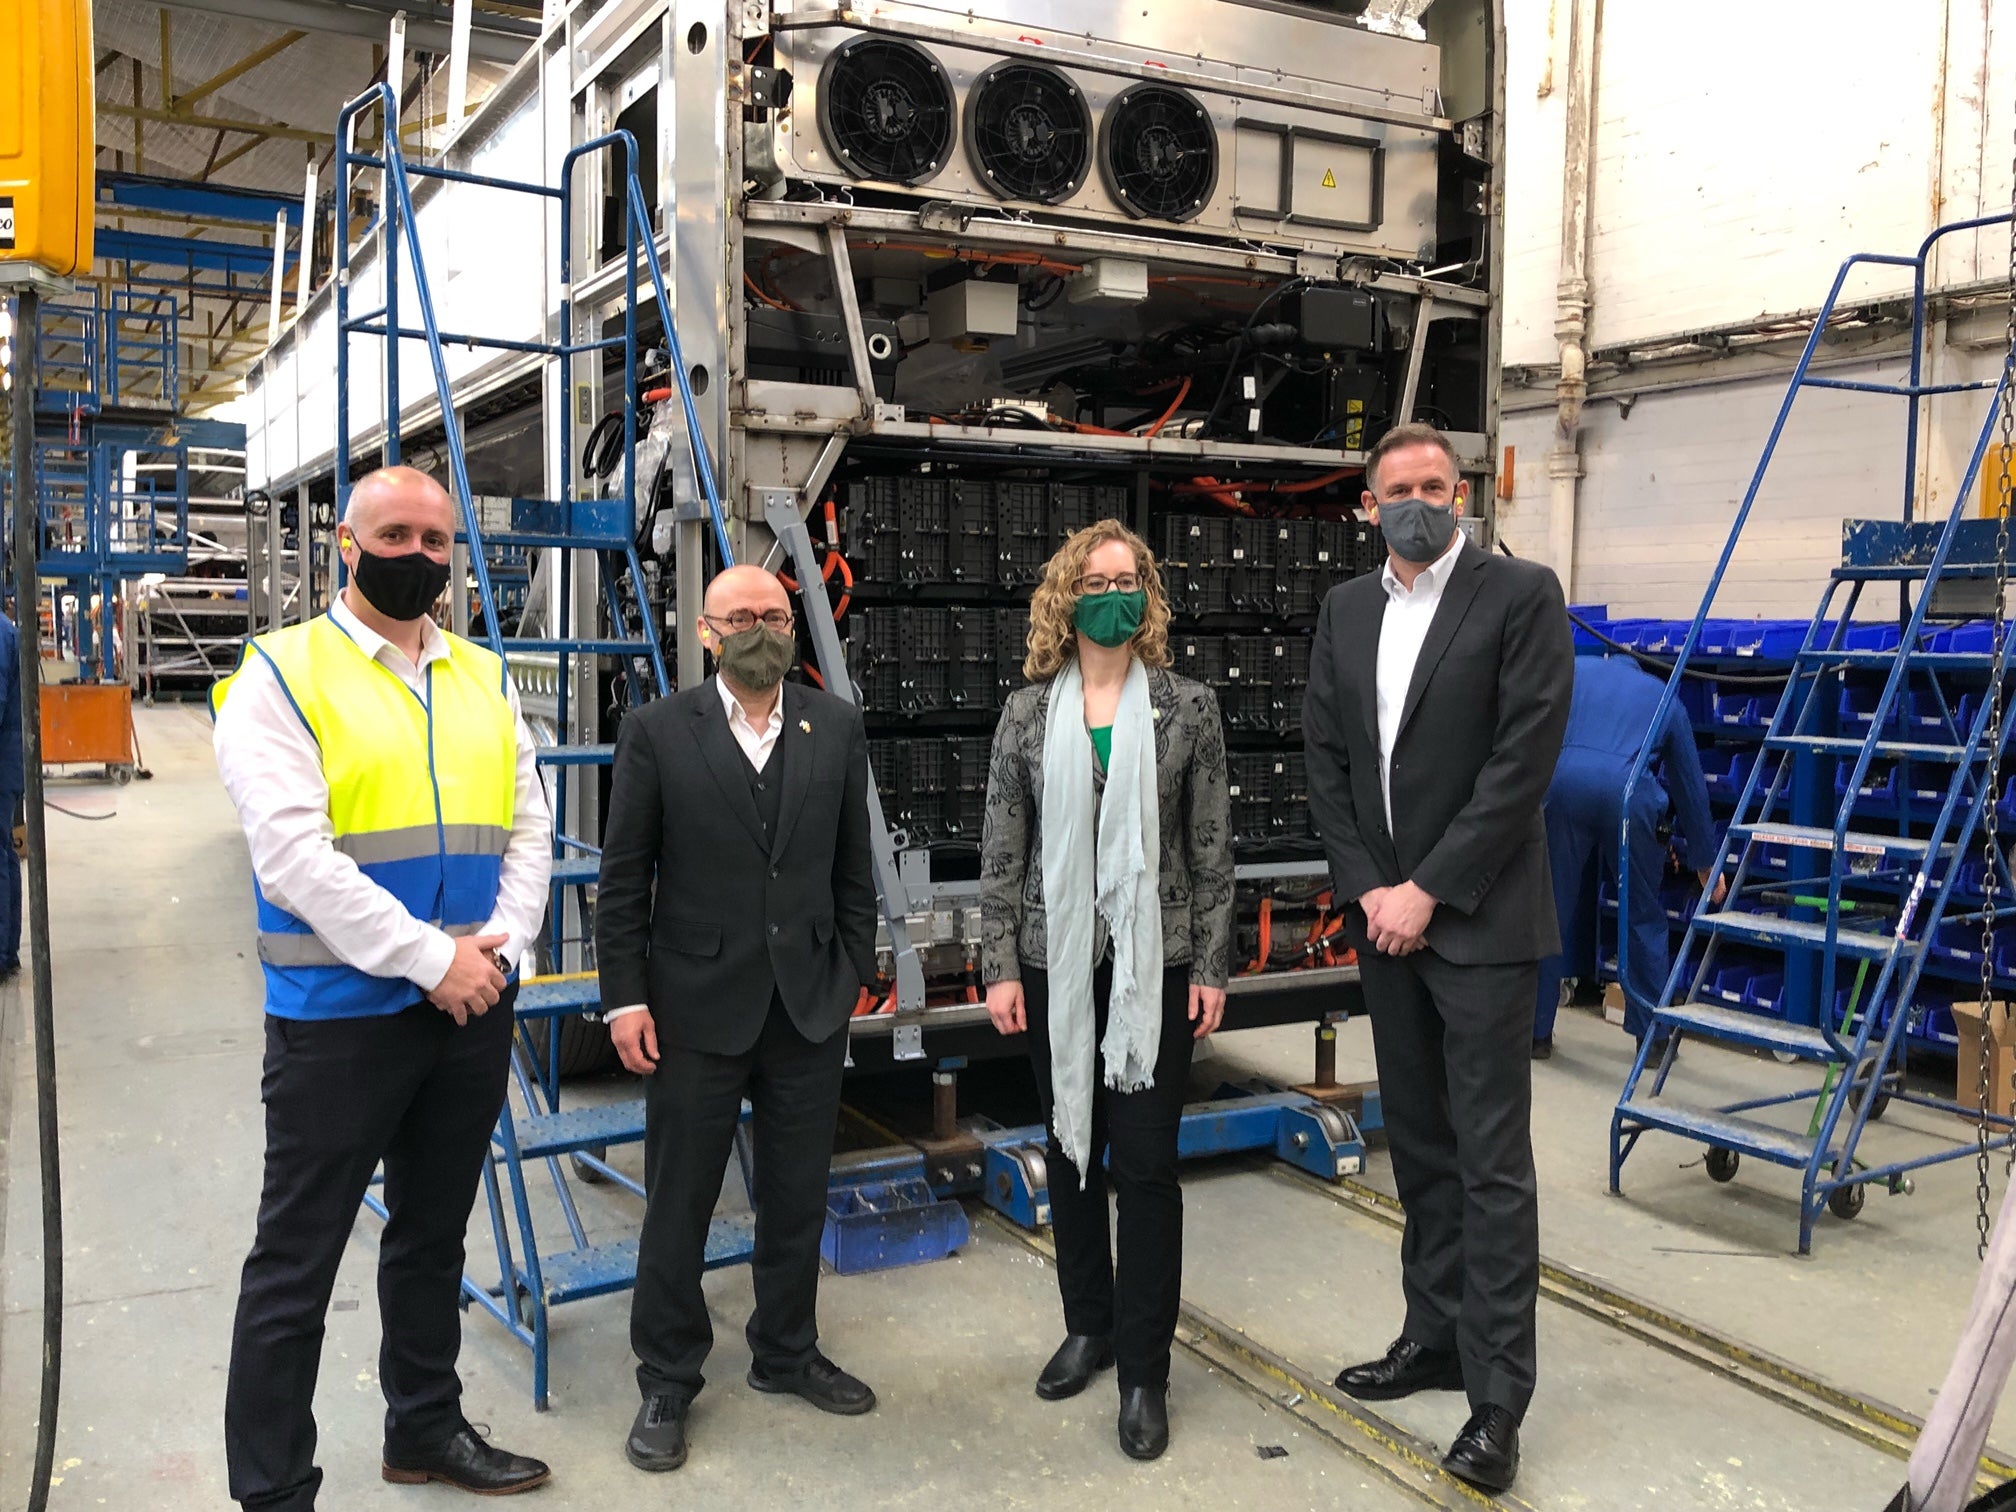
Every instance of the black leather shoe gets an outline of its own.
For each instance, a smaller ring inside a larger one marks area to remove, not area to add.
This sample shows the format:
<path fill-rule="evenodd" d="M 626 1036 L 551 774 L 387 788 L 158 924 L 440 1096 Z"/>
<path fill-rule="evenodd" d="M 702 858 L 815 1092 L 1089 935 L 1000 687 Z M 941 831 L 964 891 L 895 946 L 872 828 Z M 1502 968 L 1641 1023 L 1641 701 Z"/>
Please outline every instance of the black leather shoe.
<path fill-rule="evenodd" d="M 747 1378 L 751 1387 L 765 1393 L 798 1395 L 822 1410 L 838 1415 L 860 1415 L 873 1411 L 877 1398 L 867 1385 L 838 1367 L 821 1355 L 816 1355 L 807 1365 L 789 1374 L 767 1375 L 753 1363 Z"/>
<path fill-rule="evenodd" d="M 1169 1433 L 1165 1388 L 1135 1387 L 1123 1390 L 1118 1418 L 1118 1437 L 1121 1448 L 1131 1458 L 1144 1461 L 1159 1458 L 1168 1447 Z"/>
<path fill-rule="evenodd" d="M 382 1478 L 389 1483 L 416 1485 L 436 1481 L 474 1494 L 496 1496 L 515 1494 L 545 1483 L 550 1477 L 550 1467 L 537 1460 L 515 1455 L 489 1445 L 467 1423 L 430 1451 L 419 1453 L 394 1453 L 388 1445 L 383 1457 Z"/>
<path fill-rule="evenodd" d="M 1097 1372 L 1111 1367 L 1115 1363 L 1111 1338 L 1070 1334 L 1040 1373 L 1035 1389 L 1040 1398 L 1055 1401 L 1075 1396 L 1083 1391 Z"/>
<path fill-rule="evenodd" d="M 1431 1351 L 1403 1337 L 1395 1341 L 1381 1359 L 1347 1367 L 1334 1380 L 1338 1389 L 1358 1400 L 1373 1401 L 1399 1399 L 1424 1390 L 1463 1390 L 1460 1362 L 1454 1355 Z"/>
<path fill-rule="evenodd" d="M 1453 1475 L 1495 1494 L 1511 1488 L 1520 1466 L 1518 1420 L 1507 1408 L 1488 1404 L 1476 1409 L 1442 1461 L 1442 1467 Z"/>
<path fill-rule="evenodd" d="M 1536 1038 L 1532 1041 L 1531 1050 L 1531 1060 L 1540 1061 L 1550 1060 L 1554 1052 L 1554 1044 L 1551 1036 L 1544 1038 Z"/>
<path fill-rule="evenodd" d="M 685 1425 L 688 1403 L 675 1395 L 661 1394 L 647 1397 L 641 1405 L 625 1442 L 625 1456 L 634 1467 L 647 1472 L 668 1472 L 681 1467 L 687 1460 Z"/>

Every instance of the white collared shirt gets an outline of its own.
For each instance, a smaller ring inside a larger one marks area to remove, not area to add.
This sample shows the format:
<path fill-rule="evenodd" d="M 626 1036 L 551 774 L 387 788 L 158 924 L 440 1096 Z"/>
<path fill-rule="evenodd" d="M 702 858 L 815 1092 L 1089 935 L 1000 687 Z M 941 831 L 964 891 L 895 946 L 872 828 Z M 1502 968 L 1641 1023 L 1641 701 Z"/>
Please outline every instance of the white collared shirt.
<path fill-rule="evenodd" d="M 780 686 L 764 729 L 759 732 L 748 719 L 741 705 L 724 680 L 717 675 L 714 681 L 727 713 L 730 730 L 744 754 L 758 773 L 764 770 L 783 729 L 782 690 Z"/>
<path fill-rule="evenodd" d="M 304 920 L 337 958 L 373 976 L 407 979 L 424 992 L 437 987 L 454 959 L 455 941 L 441 929 L 418 918 L 335 848 L 320 750 L 269 663 L 256 655 L 246 662 L 216 720 L 213 744 L 221 778 L 240 815 L 260 890 L 271 903 Z M 550 811 L 516 688 L 506 685 L 516 725 L 516 772 L 513 825 L 502 864 L 497 903 L 480 933 L 509 936 L 500 953 L 513 966 L 536 936 L 548 904 L 552 839 Z M 426 621 L 419 665 L 359 620 L 339 598 L 327 612 L 369 657 L 387 667 L 425 703 L 428 666 L 451 655 L 444 633 Z"/>
<path fill-rule="evenodd" d="M 1376 696 L 1382 784 L 1388 834 L 1392 832 L 1391 774 L 1392 758 L 1411 681 L 1426 637 L 1466 538 L 1460 526 L 1443 554 L 1419 572 L 1411 589 L 1400 580 L 1388 558 L 1380 576 L 1387 595 L 1377 653 Z"/>
<path fill-rule="evenodd" d="M 766 724 L 760 731 L 749 721 L 741 705 L 724 680 L 717 674 L 713 680 L 726 710 L 730 731 L 745 756 L 758 773 L 764 771 L 783 730 L 782 691 L 781 685 Z M 603 1014 L 604 1023 L 612 1023 L 622 1016 L 647 1010 L 648 1003 L 633 1003 L 606 1009 Z"/>

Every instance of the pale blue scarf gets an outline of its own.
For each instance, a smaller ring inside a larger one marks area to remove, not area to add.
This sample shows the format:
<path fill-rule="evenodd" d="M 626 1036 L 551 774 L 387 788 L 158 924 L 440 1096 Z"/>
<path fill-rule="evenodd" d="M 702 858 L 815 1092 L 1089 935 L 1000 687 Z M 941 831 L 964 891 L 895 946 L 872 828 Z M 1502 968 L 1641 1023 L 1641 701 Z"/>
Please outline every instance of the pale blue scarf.
<path fill-rule="evenodd" d="M 1095 915 L 1105 923 L 1112 942 L 1113 965 L 1108 1028 L 1102 1048 L 1107 1086 L 1126 1093 L 1151 1087 L 1160 1041 L 1163 946 L 1158 886 L 1160 846 L 1155 739 L 1146 668 L 1133 660 L 1117 706 L 1103 800 L 1095 802 L 1095 755 L 1086 727 L 1081 671 L 1073 658 L 1056 678 L 1046 716 L 1041 813 L 1043 897 L 1048 926 L 1049 1031 L 1055 1134 L 1084 1183 L 1090 1160 L 1096 1014 L 1093 993 Z"/>

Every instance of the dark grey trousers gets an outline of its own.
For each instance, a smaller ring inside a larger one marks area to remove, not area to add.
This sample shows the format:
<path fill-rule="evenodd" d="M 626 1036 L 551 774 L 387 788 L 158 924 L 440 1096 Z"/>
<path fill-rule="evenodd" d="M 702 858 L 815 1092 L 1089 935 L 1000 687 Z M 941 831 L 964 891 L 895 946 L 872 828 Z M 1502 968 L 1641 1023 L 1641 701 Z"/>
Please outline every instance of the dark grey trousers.
<path fill-rule="evenodd" d="M 1523 1417 L 1535 1384 L 1539 1264 L 1536 1178 L 1530 1139 L 1532 1010 L 1537 964 L 1457 965 L 1425 949 L 1405 958 L 1360 952 L 1362 984 L 1372 1022 L 1383 1112 L 1398 1193 L 1407 1217 L 1402 1253 L 1407 1338 L 1428 1349 L 1457 1353 L 1472 1406 L 1499 1405 Z"/>

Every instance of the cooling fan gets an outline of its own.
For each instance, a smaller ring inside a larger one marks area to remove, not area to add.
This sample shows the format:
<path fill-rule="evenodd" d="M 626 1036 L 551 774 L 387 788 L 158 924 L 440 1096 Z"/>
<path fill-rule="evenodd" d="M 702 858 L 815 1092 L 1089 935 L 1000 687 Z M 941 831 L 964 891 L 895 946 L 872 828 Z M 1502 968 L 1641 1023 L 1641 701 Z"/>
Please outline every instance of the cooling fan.
<path fill-rule="evenodd" d="M 1138 217 L 1184 222 L 1198 214 L 1211 199 L 1218 171 L 1217 133 L 1203 105 L 1188 92 L 1165 85 L 1145 84 L 1126 89 L 1107 107 L 1101 127 L 1101 159 L 1110 192 L 1129 213 Z"/>
<path fill-rule="evenodd" d="M 826 143 L 840 164 L 856 177 L 913 185 L 935 174 L 945 163 L 951 150 L 956 102 L 947 73 L 929 53 L 911 43 L 878 37 L 859 37 L 834 51 L 821 75 L 819 116 Z"/>
<path fill-rule="evenodd" d="M 992 191 L 1006 199 L 1056 203 L 1075 194 L 1091 167 L 1092 122 L 1082 92 L 1059 70 L 1039 64 L 1005 62 L 988 69 L 971 87 L 966 110 L 966 145 L 981 178 Z"/>

